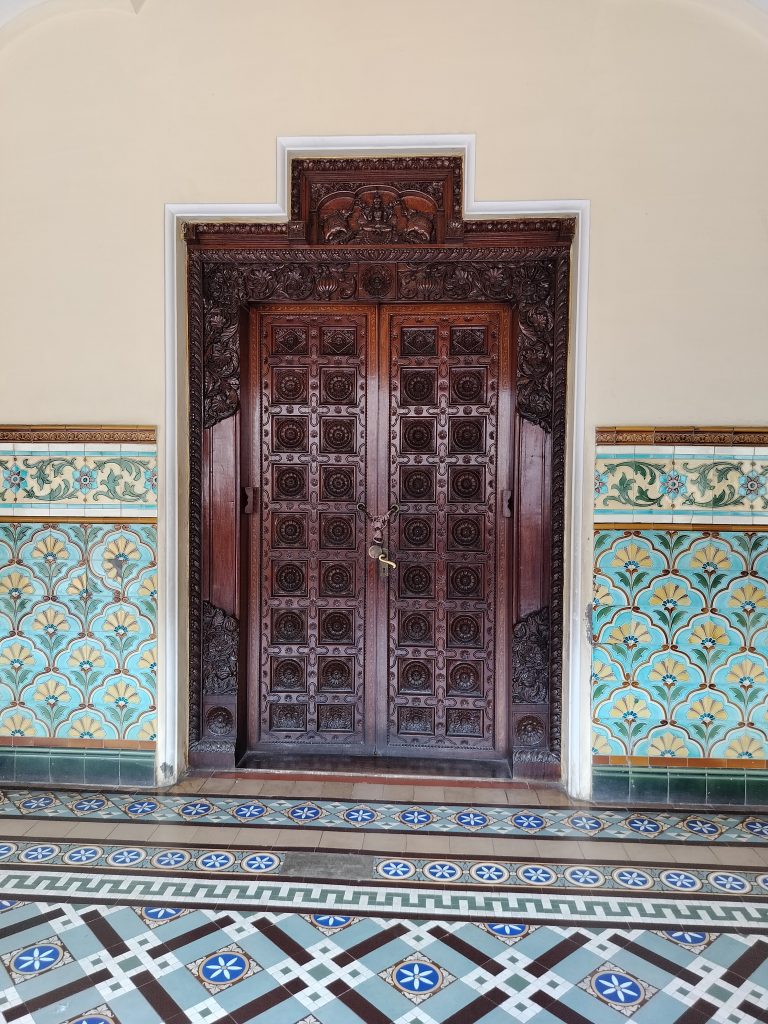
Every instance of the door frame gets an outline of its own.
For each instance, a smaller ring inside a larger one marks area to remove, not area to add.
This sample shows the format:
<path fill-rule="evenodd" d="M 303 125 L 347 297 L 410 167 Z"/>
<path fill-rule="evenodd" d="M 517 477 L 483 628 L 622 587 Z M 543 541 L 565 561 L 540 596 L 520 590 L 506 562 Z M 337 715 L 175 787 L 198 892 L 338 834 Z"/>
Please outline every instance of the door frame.
<path fill-rule="evenodd" d="M 580 544 L 581 524 L 584 515 L 583 478 L 584 447 L 583 426 L 583 396 L 585 363 L 587 226 L 589 209 L 588 201 L 556 201 L 552 203 L 512 204 L 483 204 L 466 198 L 463 212 L 473 214 L 574 213 L 578 229 L 578 245 L 575 253 L 578 270 L 577 287 L 573 290 L 575 348 L 571 378 L 572 387 L 569 419 L 571 423 L 569 493 L 571 508 L 569 539 L 572 553 Z M 168 371 L 166 380 L 169 405 L 178 409 L 175 391 L 180 368 L 176 345 L 177 327 L 184 305 L 179 278 L 183 248 L 174 229 L 180 222 L 201 216 L 261 216 L 263 221 L 283 213 L 277 205 L 254 207 L 222 207 L 170 206 L 166 207 L 168 269 L 167 280 L 169 300 L 167 307 Z M 473 181 L 474 141 L 472 137 L 449 137 L 280 140 L 279 161 L 284 166 L 292 153 L 341 152 L 414 151 L 424 153 L 439 151 L 459 152 L 466 157 L 467 178 Z M 578 631 L 570 629 L 567 665 L 572 684 L 569 689 L 570 719 L 570 741 L 567 748 L 570 788 L 573 793 L 584 794 L 586 774 L 583 752 L 587 747 L 582 723 L 584 702 L 580 698 L 580 682 L 585 655 L 584 645 Z M 182 754 L 169 738 L 169 727 L 179 711 L 174 685 L 174 635 L 169 635 L 165 659 L 166 679 L 160 716 L 164 721 L 164 777 L 168 778 Z M 178 622 L 174 596 L 181 597 L 182 615 L 185 595 L 177 583 L 178 567 L 168 546 L 165 576 L 169 585 L 165 619 L 170 623 Z M 584 572 L 577 571 L 569 575 L 568 621 L 572 625 L 580 622 L 581 594 L 584 588 Z M 174 424 L 169 421 L 166 437 L 166 480 L 173 485 L 178 478 Z M 178 510 L 174 506 L 174 487 L 168 486 L 165 516 L 170 540 L 174 537 L 180 524 Z M 199 722 L 195 720 L 200 708 L 191 692 L 190 740 L 201 754 Z M 530 760 L 531 774 L 551 776 L 558 772 L 559 747 L 550 751 L 548 770 L 540 771 Z M 481 257 L 479 231 L 487 231 L 491 225 L 488 221 L 473 225 L 472 255 Z M 520 231 L 520 220 L 506 220 L 492 225 L 508 240 L 510 231 Z M 231 233 L 236 237 L 241 230 L 268 232 L 270 225 L 242 225 Z M 567 295 L 561 291 L 558 313 L 567 312 Z M 190 325 L 195 329 L 194 301 L 190 310 Z M 190 375 L 194 389 L 195 365 L 190 365 Z M 196 567 L 191 551 L 193 584 Z M 543 225 L 539 219 L 534 225 L 534 231 Z M 189 639 L 195 647 L 195 629 Z M 185 637 L 183 633 L 179 637 L 183 649 Z M 525 229 L 531 228 L 531 220 L 525 222 Z M 226 225 L 220 224 L 217 229 L 226 231 Z M 559 596 L 557 590 L 552 593 L 556 601 Z M 567 323 L 563 333 L 567 336 Z"/>

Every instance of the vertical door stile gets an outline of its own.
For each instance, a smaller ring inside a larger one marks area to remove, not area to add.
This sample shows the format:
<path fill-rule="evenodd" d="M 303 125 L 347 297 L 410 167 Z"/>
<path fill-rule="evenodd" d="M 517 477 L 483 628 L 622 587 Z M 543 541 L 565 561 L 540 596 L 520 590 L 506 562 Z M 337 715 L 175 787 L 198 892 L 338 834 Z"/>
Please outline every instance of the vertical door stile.
<path fill-rule="evenodd" d="M 364 502 L 367 514 L 360 515 L 360 529 L 364 531 L 363 542 L 366 555 L 371 538 L 369 516 L 378 516 L 381 501 L 380 490 L 380 445 L 386 441 L 386 432 L 382 425 L 379 386 L 382 371 L 380 325 L 377 308 L 368 309 L 368 329 L 367 339 L 368 349 L 367 371 L 365 384 L 366 406 L 366 478 Z M 366 557 L 366 595 L 365 650 L 366 740 L 373 752 L 378 751 L 379 696 L 379 667 L 381 663 L 381 639 L 378 624 L 386 604 L 385 596 L 382 592 L 378 565 L 371 557 Z"/>

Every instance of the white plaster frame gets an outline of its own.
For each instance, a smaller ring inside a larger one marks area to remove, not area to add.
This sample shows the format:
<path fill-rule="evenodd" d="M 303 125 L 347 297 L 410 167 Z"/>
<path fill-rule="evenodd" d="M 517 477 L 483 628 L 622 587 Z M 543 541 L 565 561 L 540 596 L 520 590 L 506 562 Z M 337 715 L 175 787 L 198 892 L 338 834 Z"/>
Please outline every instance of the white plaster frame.
<path fill-rule="evenodd" d="M 158 782 L 171 783 L 183 770 L 186 726 L 178 712 L 186 692 L 186 669 L 179 661 L 184 648 L 179 645 L 180 576 L 186 567 L 185 536 L 179 513 L 180 457 L 186 431 L 186 401 L 180 389 L 185 383 L 186 349 L 186 253 L 180 225 L 186 221 L 284 221 L 289 219 L 290 163 L 293 158 L 404 155 L 461 155 L 464 159 L 464 217 L 469 218 L 564 215 L 577 218 L 572 264 L 566 487 L 563 716 L 564 720 L 564 782 L 571 797 L 588 798 L 591 786 L 589 648 L 582 632 L 584 610 L 591 593 L 591 492 L 584 484 L 592 469 L 584 461 L 592 446 L 585 443 L 588 272 L 590 200 L 482 201 L 475 199 L 475 138 L 474 134 L 304 137 L 280 137 L 277 141 L 277 202 L 265 204 L 165 204 L 165 415 L 161 430 L 160 546 L 164 595 L 161 632 L 158 749 Z"/>

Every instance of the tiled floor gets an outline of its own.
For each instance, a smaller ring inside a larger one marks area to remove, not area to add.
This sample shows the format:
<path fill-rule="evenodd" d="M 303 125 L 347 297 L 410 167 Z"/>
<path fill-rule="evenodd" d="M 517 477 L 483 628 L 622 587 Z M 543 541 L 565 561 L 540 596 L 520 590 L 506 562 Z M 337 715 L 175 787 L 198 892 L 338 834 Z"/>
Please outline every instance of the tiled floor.
<path fill-rule="evenodd" d="M 162 795 L 11 790 L 3 794 L 0 810 L 0 1017 L 3 1024 L 248 1024 L 509 1024 L 516 1021 L 559 1024 L 683 1024 L 768 1022 L 768 816 L 565 807 L 545 794 L 512 788 L 384 786 L 350 783 L 323 785 L 232 779 Z"/>

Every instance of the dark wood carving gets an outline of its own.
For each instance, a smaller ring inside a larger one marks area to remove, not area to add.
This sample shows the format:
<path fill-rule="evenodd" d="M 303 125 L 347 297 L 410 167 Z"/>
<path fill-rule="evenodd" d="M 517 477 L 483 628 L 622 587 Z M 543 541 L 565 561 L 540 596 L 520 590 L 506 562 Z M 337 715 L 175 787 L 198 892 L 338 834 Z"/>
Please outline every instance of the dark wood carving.
<path fill-rule="evenodd" d="M 361 187 L 354 192 L 345 190 L 334 192 L 320 203 L 317 210 L 320 239 L 325 244 L 373 244 L 400 243 L 423 244 L 435 241 L 436 202 L 425 194 L 412 191 L 402 192 L 394 188 L 382 186 Z"/>
<path fill-rule="evenodd" d="M 363 747 L 365 718 L 365 674 L 363 638 L 366 620 L 367 537 L 358 504 L 366 501 L 368 464 L 367 407 L 368 348 L 372 340 L 372 313 L 335 305 L 319 312 L 300 307 L 278 313 L 267 307 L 252 316 L 249 392 L 252 404 L 261 408 L 258 456 L 253 459 L 253 479 L 260 497 L 258 528 L 253 534 L 251 602 L 252 618 L 264 624 L 252 644 L 254 665 L 259 664 L 258 696 L 252 703 L 251 742 L 292 749 L 328 748 L 342 743 L 349 750 Z"/>
<path fill-rule="evenodd" d="M 203 618 L 203 600 L 212 584 L 227 593 L 227 581 L 210 557 L 217 527 L 203 517 L 203 465 L 211 466 L 205 435 L 240 417 L 241 352 L 244 339 L 242 311 L 264 302 L 319 303 L 501 303 L 513 313 L 518 357 L 512 370 L 517 392 L 515 431 L 524 423 L 542 438 L 547 477 L 543 523 L 546 539 L 535 589 L 542 599 L 533 605 L 514 597 L 518 623 L 546 601 L 550 614 L 548 661 L 549 691 L 542 704 L 516 706 L 509 724 L 513 759 L 529 774 L 551 776 L 559 763 L 561 706 L 565 432 L 569 251 L 574 225 L 568 218 L 462 221 L 462 163 L 455 157 L 330 161 L 294 161 L 290 224 L 189 225 L 190 445 L 190 747 L 193 764 L 219 764 L 211 752 L 234 749 L 229 735 L 243 736 L 241 716 L 227 720 L 236 710 L 229 694 L 219 706 L 202 700 L 203 655 L 208 645 Z M 346 218 L 346 238 L 321 238 L 322 215 L 345 193 L 370 210 L 377 191 L 392 209 L 386 231 L 365 231 L 366 219 Z M 425 213 L 434 213 L 431 244 L 404 235 L 401 204 L 410 194 L 433 204 Z M 401 391 L 428 406 L 433 396 L 429 376 L 402 375 Z M 402 484 L 429 504 L 433 483 L 415 460 Z M 471 376 L 451 384 L 453 400 L 472 409 L 472 392 L 483 384 Z M 470 494 L 471 481 L 454 473 L 446 484 L 456 496 Z M 213 602 L 237 618 L 240 595 L 233 582 L 230 597 Z M 401 667 L 412 687 L 425 686 L 423 665 Z M 278 484 L 286 495 L 303 484 L 288 476 Z M 409 632 L 432 629 L 428 614 L 426 623 L 404 623 Z M 431 586 L 414 570 L 408 584 Z M 455 623 L 457 635 L 467 637 L 469 624 Z M 334 712 L 327 712 L 326 726 L 340 724 Z M 342 662 L 332 670 L 333 678 L 342 678 Z M 327 428 L 341 440 L 340 423 Z M 234 492 L 229 505 L 236 509 L 241 498 Z M 282 534 L 299 528 L 286 521 Z M 285 384 L 301 389 L 301 381 Z"/>
<path fill-rule="evenodd" d="M 476 306 L 429 307 L 420 305 L 384 308 L 381 340 L 388 342 L 390 355 L 389 464 L 389 506 L 399 506 L 396 522 L 390 526 L 390 554 L 399 567 L 389 578 L 389 679 L 386 748 L 391 753 L 410 749 L 415 753 L 484 751 L 486 756 L 505 745 L 497 723 L 497 645 L 505 646 L 497 609 L 497 564 L 505 564 L 505 535 L 509 520 L 499 514 L 499 492 L 508 486 L 509 437 L 499 444 L 499 398 L 509 398 L 509 382 L 500 373 L 500 339 L 509 337 L 505 310 L 492 307 L 479 313 Z"/>
<path fill-rule="evenodd" d="M 205 696 L 218 696 L 237 693 L 237 680 L 239 641 L 239 624 L 236 618 L 205 600 L 203 606 L 203 629 L 206 639 L 206 644 L 203 652 L 202 673 L 202 691 Z"/>
<path fill-rule="evenodd" d="M 546 703 L 549 695 L 550 657 L 550 609 L 546 607 L 529 614 L 515 624 L 512 631 L 512 640 L 510 654 L 510 673 L 512 684 L 511 696 L 513 703 L 536 704 Z"/>

